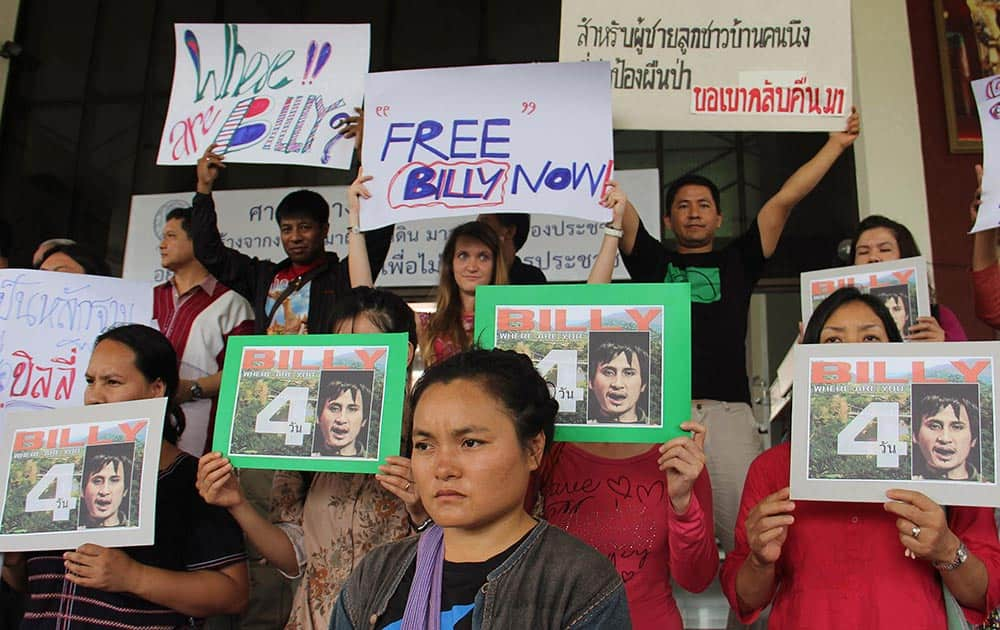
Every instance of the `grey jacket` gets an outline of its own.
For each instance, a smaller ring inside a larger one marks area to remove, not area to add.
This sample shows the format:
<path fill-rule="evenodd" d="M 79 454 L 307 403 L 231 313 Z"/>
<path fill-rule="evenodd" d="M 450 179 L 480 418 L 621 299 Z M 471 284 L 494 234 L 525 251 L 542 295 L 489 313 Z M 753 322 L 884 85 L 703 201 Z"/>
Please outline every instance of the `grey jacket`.
<path fill-rule="evenodd" d="M 487 577 L 487 582 L 476 595 L 472 625 L 474 630 L 509 629 L 630 630 L 631 626 L 623 581 L 607 558 L 585 543 L 544 521 L 539 521 L 518 549 Z M 415 563 L 418 537 L 411 537 L 373 549 L 352 573 L 338 597 L 330 630 L 373 629 L 406 572 Z"/>

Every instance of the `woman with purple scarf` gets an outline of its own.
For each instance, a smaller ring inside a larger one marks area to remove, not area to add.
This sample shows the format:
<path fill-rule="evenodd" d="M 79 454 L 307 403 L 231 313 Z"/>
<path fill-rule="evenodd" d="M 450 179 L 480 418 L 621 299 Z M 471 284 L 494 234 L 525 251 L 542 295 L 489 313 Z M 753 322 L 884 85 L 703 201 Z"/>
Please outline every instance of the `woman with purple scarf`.
<path fill-rule="evenodd" d="M 370 552 L 353 572 L 338 598 L 330 630 L 361 628 L 415 630 L 502 628 L 631 628 L 622 580 L 606 557 L 569 534 L 529 515 L 523 506 L 531 472 L 536 470 L 552 438 L 558 406 L 528 357 L 512 351 L 473 350 L 452 357 L 428 369 L 412 390 L 410 410 L 413 423 L 412 481 L 433 524 L 419 537 L 388 544 Z"/>

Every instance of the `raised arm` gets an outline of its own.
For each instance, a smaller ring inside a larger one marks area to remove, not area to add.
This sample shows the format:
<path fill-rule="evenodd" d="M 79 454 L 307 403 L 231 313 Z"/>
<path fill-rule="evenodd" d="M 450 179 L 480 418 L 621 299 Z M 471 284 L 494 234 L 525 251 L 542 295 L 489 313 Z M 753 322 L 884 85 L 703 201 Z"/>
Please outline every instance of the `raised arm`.
<path fill-rule="evenodd" d="M 626 195 L 617 182 L 610 182 L 600 205 L 611 208 L 613 212 L 613 218 L 605 227 L 605 234 L 588 278 L 588 284 L 606 284 L 611 282 L 620 242 L 623 236 L 615 235 L 615 231 L 623 232 L 623 216 L 629 203 Z M 632 242 L 635 238 L 635 230 L 633 230 Z"/>
<path fill-rule="evenodd" d="M 760 211 L 757 220 L 760 233 L 762 249 L 765 258 L 769 258 L 774 252 L 791 210 L 807 195 L 813 190 L 844 151 L 853 144 L 860 132 L 860 120 L 857 112 L 853 111 L 848 120 L 844 131 L 830 133 L 829 139 L 816 155 L 802 166 L 787 180 L 779 191 L 767 201 Z"/>
<path fill-rule="evenodd" d="M 364 184 L 373 178 L 363 174 L 363 168 L 359 168 L 357 177 L 349 188 L 347 195 L 348 200 L 349 230 L 348 234 L 349 248 L 349 271 L 352 288 L 362 286 L 373 287 L 373 274 L 368 255 L 366 239 L 359 231 L 360 198 L 371 199 L 371 194 Z"/>
<path fill-rule="evenodd" d="M 226 508 L 242 529 L 251 543 L 270 564 L 289 576 L 297 576 L 300 572 L 298 558 L 292 541 L 283 529 L 272 523 L 255 509 L 246 499 L 229 460 L 216 451 L 203 455 L 199 460 L 197 482 L 197 488 L 202 497 L 208 504 Z"/>
<path fill-rule="evenodd" d="M 251 304 L 255 304 L 255 287 L 254 282 L 257 276 L 257 266 L 265 263 L 231 248 L 226 247 L 221 238 L 217 224 L 217 216 L 212 195 L 213 186 L 221 170 L 225 168 L 224 156 L 214 153 L 215 145 L 211 145 L 199 160 L 197 167 L 197 188 L 192 203 L 193 208 L 190 234 L 193 244 L 195 256 L 209 272 L 221 282 L 245 297 Z"/>
<path fill-rule="evenodd" d="M 972 268 L 974 272 L 983 270 L 997 264 L 998 260 L 997 254 L 998 236 L 1000 228 L 995 228 L 974 233 Z M 981 202 L 983 167 L 977 164 L 975 170 L 977 181 L 977 187 L 974 198 L 970 205 L 971 220 L 975 222 Z"/>

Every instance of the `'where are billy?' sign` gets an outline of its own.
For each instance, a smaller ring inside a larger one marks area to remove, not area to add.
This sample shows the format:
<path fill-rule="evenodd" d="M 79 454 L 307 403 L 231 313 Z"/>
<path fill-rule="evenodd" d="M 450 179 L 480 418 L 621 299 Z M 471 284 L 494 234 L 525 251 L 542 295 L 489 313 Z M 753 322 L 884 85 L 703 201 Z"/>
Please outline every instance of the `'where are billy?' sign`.
<path fill-rule="evenodd" d="M 365 230 L 405 221 L 496 212 L 546 213 L 607 221 L 611 212 L 598 204 L 613 173 L 610 66 L 603 63 L 553 63 L 468 67 L 372 73 L 366 83 L 365 129 L 362 159 L 366 173 L 374 177 L 368 186 L 373 198 L 363 201 L 360 226 Z"/>

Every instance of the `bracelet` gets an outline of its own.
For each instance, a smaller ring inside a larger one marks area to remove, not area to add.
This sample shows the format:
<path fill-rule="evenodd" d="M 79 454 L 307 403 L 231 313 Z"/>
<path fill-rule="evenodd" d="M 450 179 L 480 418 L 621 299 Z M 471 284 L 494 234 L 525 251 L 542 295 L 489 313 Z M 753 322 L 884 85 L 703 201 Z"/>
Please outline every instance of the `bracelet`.
<path fill-rule="evenodd" d="M 348 225 L 346 231 L 348 235 L 352 234 L 361 234 L 361 230 L 360 230 L 359 226 L 356 226 Z"/>
<path fill-rule="evenodd" d="M 430 527 L 434 522 L 432 518 L 428 517 L 424 522 L 418 525 L 410 517 L 409 521 L 412 528 L 416 533 L 421 533 Z"/>
<path fill-rule="evenodd" d="M 604 233 L 609 236 L 616 238 L 621 238 L 625 235 L 623 229 L 614 227 L 609 221 L 608 223 L 604 225 Z"/>

